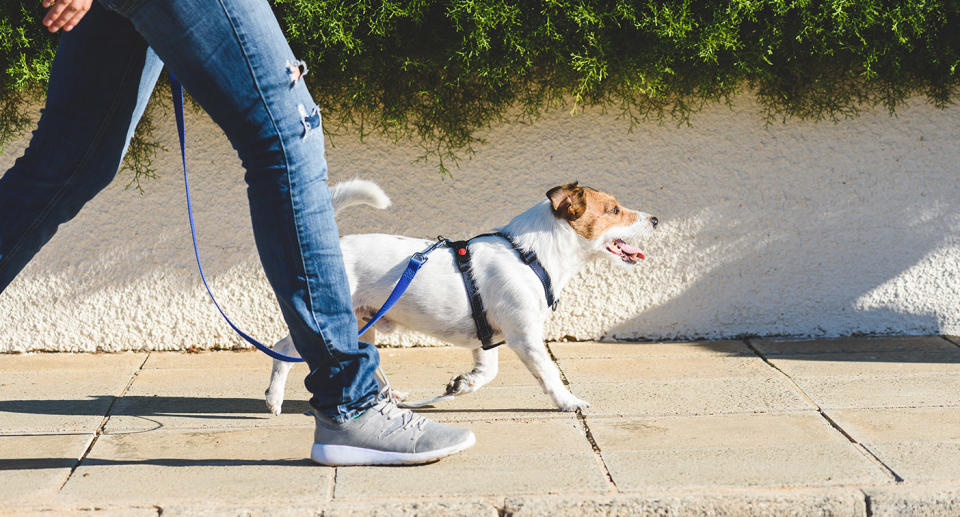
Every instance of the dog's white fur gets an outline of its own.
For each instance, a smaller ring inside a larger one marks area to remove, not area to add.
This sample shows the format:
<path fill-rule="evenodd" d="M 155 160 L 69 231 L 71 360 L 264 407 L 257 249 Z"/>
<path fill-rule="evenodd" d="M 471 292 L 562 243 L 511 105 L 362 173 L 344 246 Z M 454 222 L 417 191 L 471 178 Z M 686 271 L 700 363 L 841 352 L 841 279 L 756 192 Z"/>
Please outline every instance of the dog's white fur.
<path fill-rule="evenodd" d="M 549 312 L 541 282 L 503 238 L 483 237 L 471 242 L 472 272 L 487 312 L 487 318 L 495 332 L 494 343 L 503 339 L 520 358 L 561 410 L 570 411 L 590 406 L 566 388 L 544 345 L 543 327 Z M 550 197 L 517 216 L 500 230 L 513 236 L 521 248 L 534 250 L 550 277 L 557 298 L 570 280 L 592 259 L 605 255 L 621 265 L 627 261 L 607 250 L 607 243 L 615 239 L 630 240 L 650 234 L 657 223 L 650 215 L 621 207 L 612 196 L 588 189 L 587 203 L 604 203 L 604 207 L 593 206 L 578 217 L 608 217 L 612 221 L 580 221 L 577 228 L 563 213 L 569 199 L 557 200 L 567 192 L 580 192 L 580 200 L 584 199 L 583 188 L 574 183 L 548 191 Z M 474 369 L 453 378 L 447 386 L 447 394 L 460 395 L 475 391 L 492 380 L 498 372 L 498 349 L 482 350 L 460 276 L 450 251 L 441 248 L 433 252 L 402 298 L 377 326 L 394 323 L 432 335 L 440 339 L 473 350 Z M 422 250 L 434 241 L 384 234 L 357 234 L 341 237 L 341 247 L 358 320 L 371 316 L 387 298 L 412 254 Z M 367 205 L 383 209 L 391 204 L 387 195 L 373 182 L 355 179 L 331 187 L 335 211 L 355 205 Z M 266 392 L 267 408 L 275 414 L 280 414 L 286 380 L 293 363 L 274 360 L 270 384 Z M 288 335 L 274 346 L 277 351 L 290 355 L 298 354 Z M 605 231 L 595 236 L 583 229 L 584 223 L 593 223 Z M 611 202 L 617 206 L 615 217 L 609 207 Z"/>

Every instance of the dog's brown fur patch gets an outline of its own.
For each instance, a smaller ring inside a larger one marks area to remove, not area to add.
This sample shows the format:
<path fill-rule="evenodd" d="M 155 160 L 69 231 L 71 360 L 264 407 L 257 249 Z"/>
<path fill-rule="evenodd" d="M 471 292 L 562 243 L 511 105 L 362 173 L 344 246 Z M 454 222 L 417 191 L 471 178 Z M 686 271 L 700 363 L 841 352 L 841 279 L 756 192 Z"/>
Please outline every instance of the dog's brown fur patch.
<path fill-rule="evenodd" d="M 551 203 L 556 216 L 567 220 L 573 229 L 580 235 L 589 240 L 593 240 L 615 226 L 628 226 L 636 222 L 638 216 L 636 212 L 622 207 L 616 199 L 611 195 L 589 187 L 579 186 L 576 181 L 565 185 L 554 187 L 547 192 L 547 196 Z"/>

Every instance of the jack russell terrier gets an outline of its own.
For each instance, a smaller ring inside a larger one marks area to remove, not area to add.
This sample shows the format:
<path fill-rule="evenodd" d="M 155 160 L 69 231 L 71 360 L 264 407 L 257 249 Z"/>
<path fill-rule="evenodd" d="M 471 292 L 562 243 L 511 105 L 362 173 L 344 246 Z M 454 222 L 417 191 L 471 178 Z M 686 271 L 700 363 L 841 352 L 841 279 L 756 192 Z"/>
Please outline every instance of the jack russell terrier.
<path fill-rule="evenodd" d="M 491 381 L 498 373 L 498 349 L 488 347 L 491 342 L 504 342 L 513 349 L 561 411 L 573 411 L 590 406 L 567 389 L 544 344 L 543 328 L 550 311 L 551 286 L 557 294 L 591 260 L 603 256 L 621 265 L 633 266 L 644 257 L 640 249 L 625 242 L 650 235 L 659 222 L 655 216 L 623 207 L 612 195 L 573 182 L 547 190 L 546 198 L 514 218 L 496 234 L 484 234 L 469 241 L 469 267 L 459 268 L 455 250 L 447 260 L 439 249 L 423 267 L 402 298 L 376 326 L 396 324 L 434 336 L 446 342 L 473 349 L 474 369 L 453 378 L 446 387 L 448 397 L 474 392 Z M 428 240 L 384 234 L 343 235 L 340 242 L 357 320 L 369 319 L 388 296 L 411 256 L 432 244 Z M 336 213 L 349 206 L 366 205 L 385 210 L 391 203 L 386 194 L 373 182 L 356 179 L 333 185 L 331 192 Z M 293 363 L 274 360 L 270 384 L 265 394 L 268 410 L 280 415 L 286 380 Z M 298 355 L 289 335 L 274 345 L 278 353 Z M 478 315 L 474 303 L 462 287 L 471 281 L 484 310 Z M 538 273 L 523 257 L 532 255 L 543 273 Z M 482 342 L 482 323 L 492 335 Z"/>

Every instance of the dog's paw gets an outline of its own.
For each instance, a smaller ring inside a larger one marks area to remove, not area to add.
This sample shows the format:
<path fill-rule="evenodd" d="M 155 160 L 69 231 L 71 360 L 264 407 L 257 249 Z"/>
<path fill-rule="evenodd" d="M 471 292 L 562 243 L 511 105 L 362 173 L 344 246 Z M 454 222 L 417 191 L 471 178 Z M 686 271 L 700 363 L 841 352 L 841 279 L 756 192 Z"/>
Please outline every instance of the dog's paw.
<path fill-rule="evenodd" d="M 269 412 L 278 417 L 281 414 L 282 410 L 283 397 L 277 395 L 273 393 L 268 389 L 265 393 L 266 397 L 266 405 Z"/>
<path fill-rule="evenodd" d="M 389 395 L 394 402 L 400 403 L 406 400 L 409 396 L 409 392 L 403 392 L 395 390 L 391 388 L 389 392 Z"/>
<path fill-rule="evenodd" d="M 480 387 L 475 376 L 470 373 L 465 373 L 457 376 L 450 380 L 445 389 L 445 395 L 461 395 L 475 391 Z"/>
<path fill-rule="evenodd" d="M 590 405 L 588 402 L 571 395 L 570 397 L 561 401 L 557 401 L 557 405 L 561 411 L 571 412 L 588 408 Z"/>

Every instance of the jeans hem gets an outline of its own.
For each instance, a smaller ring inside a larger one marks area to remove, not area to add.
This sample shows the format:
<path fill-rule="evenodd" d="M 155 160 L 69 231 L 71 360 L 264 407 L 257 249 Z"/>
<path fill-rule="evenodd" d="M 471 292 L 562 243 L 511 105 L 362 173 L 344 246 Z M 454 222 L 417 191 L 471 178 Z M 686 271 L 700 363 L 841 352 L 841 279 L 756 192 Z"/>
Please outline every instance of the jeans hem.
<path fill-rule="evenodd" d="M 338 423 L 342 423 L 357 417 L 376 404 L 379 400 L 379 395 L 375 394 L 369 399 L 361 403 L 356 407 L 349 409 L 343 406 L 337 406 L 333 411 L 316 408 L 314 410 Z"/>

